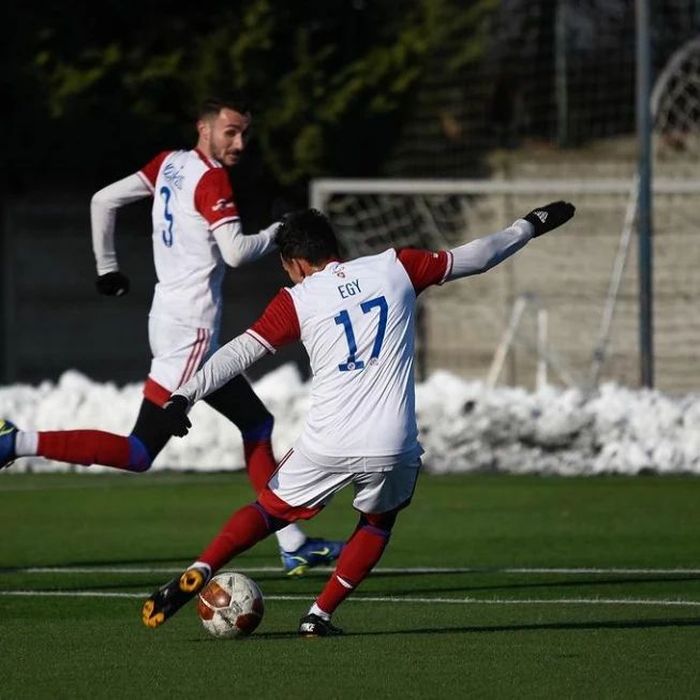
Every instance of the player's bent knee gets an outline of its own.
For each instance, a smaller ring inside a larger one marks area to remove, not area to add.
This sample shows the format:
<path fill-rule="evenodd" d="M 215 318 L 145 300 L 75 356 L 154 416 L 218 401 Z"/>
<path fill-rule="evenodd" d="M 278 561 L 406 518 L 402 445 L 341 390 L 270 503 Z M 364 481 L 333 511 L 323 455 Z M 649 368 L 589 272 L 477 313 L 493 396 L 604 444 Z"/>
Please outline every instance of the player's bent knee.
<path fill-rule="evenodd" d="M 388 537 L 390 535 L 398 514 L 398 510 L 393 510 L 385 513 L 375 514 L 362 514 L 360 518 L 359 527 L 369 527 Z"/>
<path fill-rule="evenodd" d="M 291 523 L 288 521 L 276 516 L 270 512 L 258 501 L 257 501 L 252 504 L 263 517 L 270 532 L 275 532 L 285 527 Z"/>

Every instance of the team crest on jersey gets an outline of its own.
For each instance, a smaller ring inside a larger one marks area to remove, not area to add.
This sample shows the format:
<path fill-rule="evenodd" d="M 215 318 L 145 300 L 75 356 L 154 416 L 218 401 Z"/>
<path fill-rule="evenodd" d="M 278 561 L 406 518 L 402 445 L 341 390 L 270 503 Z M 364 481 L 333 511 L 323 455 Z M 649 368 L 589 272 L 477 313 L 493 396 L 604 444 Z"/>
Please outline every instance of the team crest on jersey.
<path fill-rule="evenodd" d="M 183 167 L 182 166 L 178 168 L 171 163 L 168 163 L 164 169 L 163 174 L 164 178 L 171 184 L 179 189 L 182 189 L 184 181 Z"/>
<path fill-rule="evenodd" d="M 231 209 L 235 207 L 234 202 L 230 199 L 220 198 L 212 207 L 212 211 L 220 211 L 231 208 Z"/>
<path fill-rule="evenodd" d="M 334 272 L 332 273 L 341 278 L 345 278 L 345 274 L 344 269 L 342 265 L 337 265 L 333 271 Z"/>

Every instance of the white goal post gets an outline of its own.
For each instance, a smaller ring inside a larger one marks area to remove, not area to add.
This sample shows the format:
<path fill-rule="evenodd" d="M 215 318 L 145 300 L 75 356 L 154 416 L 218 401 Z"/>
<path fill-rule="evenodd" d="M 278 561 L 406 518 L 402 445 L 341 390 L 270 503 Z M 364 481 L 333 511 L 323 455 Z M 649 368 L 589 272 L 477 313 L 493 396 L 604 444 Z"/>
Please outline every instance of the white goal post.
<path fill-rule="evenodd" d="M 464 284 L 447 285 L 425 297 L 422 351 L 427 370 L 445 368 L 472 378 L 502 377 L 505 382 L 534 386 L 536 376 L 543 377 L 543 361 L 553 370 L 550 375 L 555 381 L 588 387 L 594 362 L 599 362 L 601 327 L 605 327 L 605 366 L 596 368 L 597 378 L 636 385 L 638 378 L 638 339 L 637 270 L 619 256 L 621 231 L 630 231 L 630 193 L 635 190 L 635 178 L 588 178 L 576 179 L 404 180 L 322 179 L 311 183 L 310 204 L 328 214 L 349 256 L 356 257 L 392 247 L 413 246 L 432 248 L 450 247 L 502 228 L 537 205 L 561 198 L 575 202 L 578 214 L 565 228 L 529 246 L 501 266 Z M 660 295 L 656 302 L 658 386 L 672 390 L 687 388 L 688 374 L 700 377 L 700 286 L 697 281 L 700 264 L 700 235 L 697 228 L 697 204 L 700 193 L 700 179 L 658 177 L 654 183 L 657 246 L 659 250 L 656 274 Z M 517 299 L 522 295 L 535 295 L 546 314 L 547 352 L 542 357 L 542 322 L 533 309 L 518 320 L 516 332 L 505 335 Z M 614 321 L 609 300 L 612 288 L 616 298 Z M 511 356 L 510 366 L 502 356 L 507 350 Z M 698 324 L 687 322 L 697 314 Z"/>

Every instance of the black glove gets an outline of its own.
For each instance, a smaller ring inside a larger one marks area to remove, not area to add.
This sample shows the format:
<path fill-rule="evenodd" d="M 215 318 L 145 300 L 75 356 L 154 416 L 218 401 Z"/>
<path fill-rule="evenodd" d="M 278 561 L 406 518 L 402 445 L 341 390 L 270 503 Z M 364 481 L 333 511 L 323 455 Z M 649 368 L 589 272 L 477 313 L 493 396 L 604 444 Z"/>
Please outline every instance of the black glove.
<path fill-rule="evenodd" d="M 118 271 L 114 271 L 98 276 L 96 283 L 97 290 L 100 294 L 112 296 L 122 296 L 128 293 L 130 285 L 129 280 L 125 275 Z"/>
<path fill-rule="evenodd" d="M 522 218 L 533 225 L 534 229 L 533 237 L 537 237 L 562 225 L 574 216 L 575 208 L 573 204 L 560 200 L 535 209 Z"/>
<path fill-rule="evenodd" d="M 188 401 L 183 395 L 175 394 L 163 405 L 162 418 L 165 429 L 172 435 L 183 437 L 188 433 L 191 423 L 187 416 L 189 405 Z"/>

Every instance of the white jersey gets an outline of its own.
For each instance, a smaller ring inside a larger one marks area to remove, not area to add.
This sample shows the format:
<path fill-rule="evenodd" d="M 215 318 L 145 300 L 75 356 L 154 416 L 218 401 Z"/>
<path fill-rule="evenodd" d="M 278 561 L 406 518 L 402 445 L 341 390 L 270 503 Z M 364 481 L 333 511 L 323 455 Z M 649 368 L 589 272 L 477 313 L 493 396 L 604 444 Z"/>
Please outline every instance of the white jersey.
<path fill-rule="evenodd" d="M 343 262 L 332 262 L 291 289 L 281 290 L 258 321 L 247 331 L 269 350 L 294 339 L 300 339 L 307 350 L 313 375 L 310 406 L 303 431 L 295 447 L 319 464 L 329 468 L 375 471 L 392 468 L 399 461 L 412 461 L 421 453 L 415 415 L 414 364 L 414 313 L 417 294 L 428 285 L 443 282 L 449 272 L 451 257 L 447 252 L 434 253 L 408 249 L 397 252 L 391 249 L 381 254 Z"/>
<path fill-rule="evenodd" d="M 303 432 L 294 447 L 312 464 L 330 471 L 389 471 L 398 466 L 414 466 L 421 450 L 417 440 L 413 367 L 415 296 L 431 285 L 484 272 L 519 250 L 532 238 L 533 226 L 525 220 L 517 220 L 511 227 L 447 251 L 433 252 L 415 249 L 388 250 L 381 254 L 344 262 L 332 261 L 291 289 L 281 289 L 252 327 L 220 348 L 176 393 L 193 403 L 215 391 L 266 354 L 287 343 L 302 340 L 308 353 L 313 374 L 310 406 Z"/>
<path fill-rule="evenodd" d="M 221 309 L 221 287 L 226 267 L 212 231 L 220 226 L 238 219 L 238 212 L 227 173 L 221 164 L 195 150 L 162 152 L 137 173 L 153 194 L 152 220 L 154 261 L 158 280 L 150 312 L 151 316 L 166 318 L 191 327 L 213 329 L 219 324 Z"/>
<path fill-rule="evenodd" d="M 310 405 L 305 426 L 294 448 L 315 465 L 334 471 L 388 471 L 397 466 L 413 466 L 421 450 L 417 440 L 413 367 L 415 297 L 428 286 L 484 272 L 519 250 L 532 238 L 533 226 L 525 220 L 517 220 L 511 227 L 447 251 L 433 252 L 415 249 L 388 250 L 381 254 L 343 262 L 333 261 L 292 288 L 279 291 L 253 326 L 218 350 L 177 392 L 193 404 L 214 391 L 268 353 L 287 343 L 302 340 L 308 353 L 313 374 Z"/>

